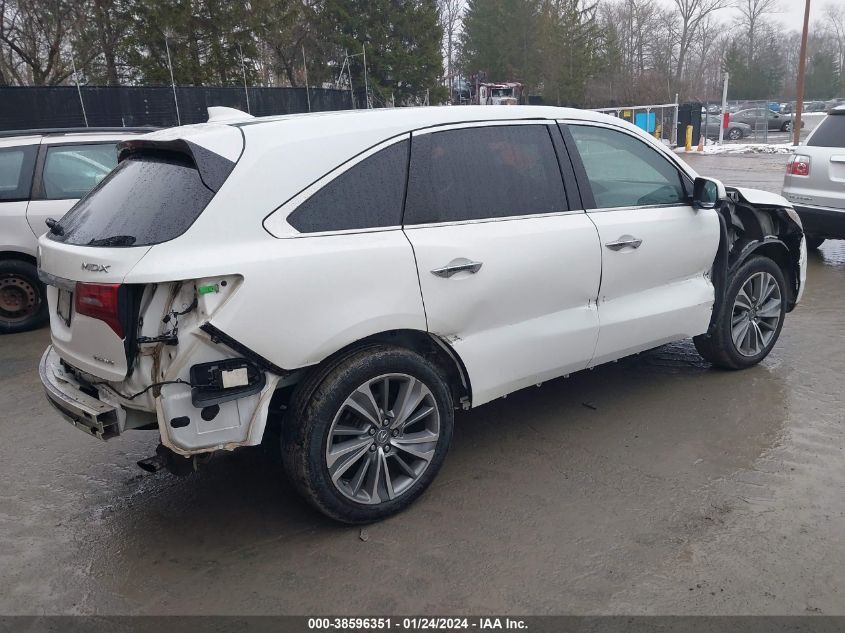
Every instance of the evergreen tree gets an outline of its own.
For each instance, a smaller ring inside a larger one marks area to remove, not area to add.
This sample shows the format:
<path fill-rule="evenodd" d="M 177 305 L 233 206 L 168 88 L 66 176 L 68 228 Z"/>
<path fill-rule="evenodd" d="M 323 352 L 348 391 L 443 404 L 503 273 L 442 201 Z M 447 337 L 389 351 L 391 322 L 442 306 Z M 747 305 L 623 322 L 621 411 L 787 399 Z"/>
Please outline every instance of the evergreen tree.
<path fill-rule="evenodd" d="M 254 55 L 255 42 L 248 32 L 247 5 L 221 0 L 191 0 L 151 1 L 133 0 L 131 27 L 124 42 L 128 49 L 126 56 L 128 64 L 133 71 L 130 80 L 141 83 L 160 84 L 170 83 L 170 73 L 168 68 L 166 38 L 176 83 L 196 85 L 234 85 L 241 82 L 240 51 L 246 56 Z"/>
<path fill-rule="evenodd" d="M 463 29 L 460 45 L 460 60 L 466 74 L 483 73 L 489 81 L 521 80 L 530 86 L 537 84 L 539 60 L 538 49 L 539 30 L 540 3 L 536 0 L 468 0 L 464 16 Z"/>
<path fill-rule="evenodd" d="M 840 71 L 835 53 L 831 51 L 821 50 L 810 57 L 807 65 L 805 89 L 805 97 L 811 99 L 829 99 L 836 96 L 840 83 Z"/>
<path fill-rule="evenodd" d="M 439 22 L 436 0 L 325 0 L 317 10 L 317 29 L 324 42 L 324 58 L 333 62 L 332 68 L 340 68 L 346 54 L 349 54 L 355 89 L 364 88 L 364 49 L 366 53 L 367 82 L 373 99 L 378 103 L 390 103 L 392 98 L 399 104 L 422 103 L 430 90 L 430 99 L 434 104 L 445 98 L 447 90 L 437 82 L 444 72 L 441 51 L 442 28 Z"/>

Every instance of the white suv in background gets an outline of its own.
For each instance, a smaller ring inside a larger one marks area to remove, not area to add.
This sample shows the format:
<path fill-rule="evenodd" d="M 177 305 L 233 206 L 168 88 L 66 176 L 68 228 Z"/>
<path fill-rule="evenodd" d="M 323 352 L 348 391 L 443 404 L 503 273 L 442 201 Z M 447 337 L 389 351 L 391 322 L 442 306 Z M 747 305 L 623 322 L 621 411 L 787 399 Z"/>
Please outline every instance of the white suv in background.
<path fill-rule="evenodd" d="M 0 132 L 0 333 L 22 332 L 47 323 L 47 305 L 44 286 L 38 282 L 36 267 L 36 239 L 48 229 L 44 220 L 61 218 L 76 202 L 102 180 L 117 163 L 116 143 L 151 129 L 71 128 L 66 129 L 26 130 Z"/>
<path fill-rule="evenodd" d="M 133 429 L 157 429 L 162 445 L 143 468 L 192 469 L 206 453 L 257 444 L 279 417 L 284 464 L 295 486 L 316 508 L 340 521 L 365 522 L 384 517 L 413 502 L 436 476 L 450 444 L 454 409 L 475 407 L 522 388 L 689 336 L 712 363 L 731 368 L 751 367 L 767 356 L 804 287 L 806 253 L 800 222 L 788 202 L 775 194 L 725 187 L 701 177 L 636 126 L 598 113 L 547 107 L 467 107 L 391 109 L 237 120 L 170 129 L 122 144 L 119 166 L 39 241 L 41 277 L 48 285 L 52 338 L 39 369 L 49 399 L 68 421 L 97 438 L 110 439 Z"/>
<path fill-rule="evenodd" d="M 801 218 L 805 228 L 809 248 L 818 248 L 825 239 L 845 239 L 845 104 L 832 109 L 789 159 L 783 186 L 783 195 L 791 202 Z"/>

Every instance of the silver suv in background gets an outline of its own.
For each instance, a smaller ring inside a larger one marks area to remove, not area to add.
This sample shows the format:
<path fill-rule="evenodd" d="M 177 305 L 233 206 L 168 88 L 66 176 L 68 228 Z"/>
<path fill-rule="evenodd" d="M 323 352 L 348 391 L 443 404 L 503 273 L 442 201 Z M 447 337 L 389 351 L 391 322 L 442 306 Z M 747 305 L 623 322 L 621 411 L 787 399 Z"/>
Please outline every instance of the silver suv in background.
<path fill-rule="evenodd" d="M 825 239 L 845 239 L 845 104 L 832 109 L 790 158 L 787 165 L 783 188 L 783 196 L 792 202 L 802 221 L 809 248 L 818 248 Z"/>
<path fill-rule="evenodd" d="M 150 131 L 155 128 L 69 128 L 8 131 L 0 132 L 0 334 L 26 331 L 46 324 L 48 320 L 45 286 L 38 280 L 36 265 L 37 238 L 47 230 L 46 219 L 59 220 L 82 197 L 101 181 L 117 164 L 117 143 Z"/>

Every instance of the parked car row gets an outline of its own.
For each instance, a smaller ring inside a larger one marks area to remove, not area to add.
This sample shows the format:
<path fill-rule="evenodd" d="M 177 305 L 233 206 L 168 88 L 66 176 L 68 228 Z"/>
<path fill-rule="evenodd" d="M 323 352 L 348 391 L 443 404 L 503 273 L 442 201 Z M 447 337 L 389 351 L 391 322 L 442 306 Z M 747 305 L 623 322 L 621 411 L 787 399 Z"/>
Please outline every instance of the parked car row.
<path fill-rule="evenodd" d="M 817 100 L 813 101 L 805 101 L 803 105 L 803 111 L 809 113 L 826 112 L 835 107 L 844 103 L 845 103 L 845 98 L 830 99 L 832 100 L 822 101 Z M 796 102 L 784 103 L 780 105 L 779 112 L 783 114 L 790 114 L 794 112 L 796 108 Z"/>
<path fill-rule="evenodd" d="M 38 367 L 49 400 L 66 420 L 93 437 L 110 440 L 136 429 L 157 429 L 162 445 L 142 466 L 148 469 L 192 470 L 210 453 L 261 443 L 279 414 L 284 467 L 297 490 L 320 511 L 340 521 L 359 523 L 381 519 L 409 505 L 429 486 L 443 463 L 451 441 L 455 408 L 471 409 L 525 387 L 690 336 L 703 357 L 723 368 L 753 367 L 769 354 L 805 287 L 806 249 L 800 221 L 788 201 L 774 194 L 725 185 L 700 176 L 649 134 L 622 120 L 593 112 L 548 107 L 403 108 L 253 119 L 247 115 L 152 133 L 120 143 L 117 167 L 64 216 L 57 212 L 38 244 L 41 280 L 46 284 L 52 340 Z"/>

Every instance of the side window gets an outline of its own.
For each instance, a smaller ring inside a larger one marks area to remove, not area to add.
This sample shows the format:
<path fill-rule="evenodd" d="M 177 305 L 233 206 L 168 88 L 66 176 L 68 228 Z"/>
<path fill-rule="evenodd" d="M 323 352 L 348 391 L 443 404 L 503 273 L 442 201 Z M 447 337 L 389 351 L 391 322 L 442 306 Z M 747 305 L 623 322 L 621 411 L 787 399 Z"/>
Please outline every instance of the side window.
<path fill-rule="evenodd" d="M 609 208 L 663 204 L 686 204 L 686 195 L 678 169 L 646 143 L 628 134 L 607 128 L 581 125 L 569 125 L 589 180 L 597 208 Z"/>
<path fill-rule="evenodd" d="M 37 144 L 12 148 L 0 149 L 0 201 L 25 200 L 29 198 L 35 159 L 38 148 Z"/>
<path fill-rule="evenodd" d="M 391 145 L 361 161 L 329 182 L 301 204 L 287 218 L 288 223 L 302 233 L 401 226 L 402 207 L 406 181 L 409 142 L 405 140 Z"/>
<path fill-rule="evenodd" d="M 405 225 L 460 221 L 557 212 L 568 209 L 560 170 L 547 125 L 512 125 L 458 129 L 432 133 L 414 137 L 405 215 Z"/>
<path fill-rule="evenodd" d="M 46 199 L 68 199 L 81 198 L 98 184 L 117 164 L 116 143 L 100 144 L 68 145 L 48 147 L 43 169 L 42 181 Z"/>

